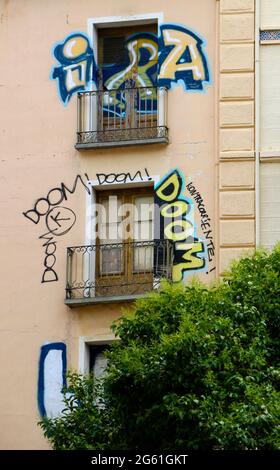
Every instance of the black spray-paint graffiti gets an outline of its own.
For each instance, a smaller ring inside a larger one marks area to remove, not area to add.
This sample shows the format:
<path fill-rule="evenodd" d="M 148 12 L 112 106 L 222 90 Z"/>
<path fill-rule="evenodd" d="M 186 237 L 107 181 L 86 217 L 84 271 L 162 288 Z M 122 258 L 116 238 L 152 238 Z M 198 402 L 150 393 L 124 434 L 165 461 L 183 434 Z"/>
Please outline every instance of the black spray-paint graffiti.
<path fill-rule="evenodd" d="M 67 199 L 67 193 L 74 194 L 79 180 L 89 194 L 90 194 L 90 190 L 80 175 L 77 175 L 72 188 L 68 188 L 64 183 L 61 183 L 59 187 L 52 188 L 48 193 L 46 197 L 39 198 L 35 203 L 33 208 L 23 213 L 23 215 L 29 219 L 37 225 L 41 217 L 47 216 L 51 208 L 60 204 Z M 85 175 L 88 181 L 89 179 L 86 173 Z"/>
<path fill-rule="evenodd" d="M 74 225 L 76 221 L 76 215 L 72 209 L 59 205 L 63 202 L 68 200 L 69 194 L 74 194 L 76 190 L 79 181 L 88 193 L 91 194 L 91 190 L 84 181 L 81 175 L 77 175 L 72 188 L 67 187 L 64 183 L 61 183 L 59 187 L 52 188 L 48 193 L 46 197 L 39 198 L 35 203 L 33 208 L 23 213 L 23 215 L 37 225 L 43 217 L 47 231 L 43 234 L 39 236 L 39 240 L 43 240 L 43 245 L 45 257 L 44 260 L 44 269 L 41 281 L 42 283 L 58 281 L 58 276 L 54 268 L 56 261 L 55 253 L 57 248 L 57 240 L 53 237 L 59 237 L 68 233 Z M 86 180 L 89 180 L 87 174 L 85 174 Z"/>
<path fill-rule="evenodd" d="M 211 223 L 210 225 L 211 220 L 206 211 L 204 201 L 199 191 L 194 187 L 193 182 L 189 182 L 186 186 L 190 194 L 196 203 L 198 210 L 200 214 L 201 224 L 200 222 L 201 229 L 207 243 L 206 245 L 209 264 L 213 262 L 215 255 L 215 246 L 213 240 L 213 233 L 211 227 Z M 207 274 L 215 270 L 217 268 L 213 267 L 206 272 Z"/>
<path fill-rule="evenodd" d="M 145 176 L 142 176 L 142 172 L 139 170 L 133 175 L 130 174 L 132 173 L 117 173 L 119 174 L 113 173 L 108 174 L 102 173 L 97 173 L 96 175 L 98 182 L 100 185 L 104 184 L 121 183 L 125 183 L 132 182 L 138 179 L 138 180 L 145 181 L 149 180 L 150 181 L 152 179 L 149 174 L 146 168 L 144 170 L 145 172 Z"/>
<path fill-rule="evenodd" d="M 195 228 L 190 221 L 184 219 L 182 223 L 189 229 L 193 228 L 193 238 L 187 243 L 180 234 L 173 230 L 178 224 L 176 217 L 190 212 L 190 201 L 182 196 L 183 178 L 180 172 L 177 170 L 172 172 L 155 186 L 156 200 L 161 208 L 163 203 L 167 204 L 161 211 L 165 218 L 172 218 L 172 224 L 165 227 L 165 235 L 176 242 L 180 241 L 176 250 L 177 257 L 173 272 L 173 281 L 181 280 L 185 271 L 205 270 L 206 263 L 203 254 L 207 250 L 208 264 L 212 263 L 215 253 L 212 230 L 210 224 L 211 220 L 206 211 L 203 199 L 191 181 L 186 187 L 197 205 L 201 220 L 200 226 L 206 241 L 197 238 Z M 46 197 L 39 198 L 31 209 L 22 214 L 36 225 L 43 220 L 46 228 L 46 232 L 39 236 L 39 240 L 42 240 L 45 255 L 43 272 L 41 282 L 44 283 L 58 281 L 58 276 L 54 268 L 56 263 L 57 237 L 63 236 L 69 232 L 76 222 L 76 215 L 73 210 L 60 204 L 68 200 L 69 194 L 74 194 L 79 181 L 89 195 L 91 194 L 90 181 L 88 176 L 85 172 L 84 176 L 77 175 L 71 189 L 63 183 L 48 192 Z M 146 168 L 142 173 L 140 169 L 133 175 L 129 173 L 97 173 L 96 177 L 99 184 L 126 183 L 136 180 L 147 181 L 152 180 Z M 169 213 L 169 206 L 175 209 L 176 215 L 172 213 L 172 217 Z M 207 274 L 216 268 L 208 269 Z M 165 191 L 172 189 L 170 194 Z"/>

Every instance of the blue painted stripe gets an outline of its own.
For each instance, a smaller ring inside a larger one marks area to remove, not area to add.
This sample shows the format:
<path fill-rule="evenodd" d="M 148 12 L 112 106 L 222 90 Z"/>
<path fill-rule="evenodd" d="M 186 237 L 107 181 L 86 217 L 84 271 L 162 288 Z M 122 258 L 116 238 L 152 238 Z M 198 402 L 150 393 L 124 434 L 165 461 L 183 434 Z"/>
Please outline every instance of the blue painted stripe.
<path fill-rule="evenodd" d="M 67 366 L 66 357 L 66 345 L 61 342 L 51 343 L 41 346 L 39 361 L 38 385 L 37 394 L 38 406 L 41 417 L 46 417 L 46 412 L 44 398 L 45 400 L 44 394 L 45 388 L 44 377 L 44 373 L 45 361 L 47 356 L 50 351 L 57 350 L 62 351 L 62 374 L 63 386 L 66 386 L 66 370 Z"/>

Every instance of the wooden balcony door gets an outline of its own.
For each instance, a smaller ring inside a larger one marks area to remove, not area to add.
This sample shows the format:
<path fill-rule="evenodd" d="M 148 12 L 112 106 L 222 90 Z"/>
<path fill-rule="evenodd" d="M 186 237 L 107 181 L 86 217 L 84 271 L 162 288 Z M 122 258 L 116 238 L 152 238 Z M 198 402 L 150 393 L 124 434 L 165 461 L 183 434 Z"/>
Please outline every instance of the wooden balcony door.
<path fill-rule="evenodd" d="M 154 198 L 152 188 L 138 188 L 136 192 L 128 189 L 119 191 L 99 191 L 97 200 L 98 206 L 97 242 L 96 253 L 96 296 L 110 297 L 139 294 L 151 290 L 153 285 L 153 225 L 154 221 L 153 206 Z"/>
<path fill-rule="evenodd" d="M 122 129 L 134 129 L 157 126 L 157 91 L 156 86 L 157 82 L 158 44 L 149 44 L 148 40 L 143 39 L 147 33 L 157 36 L 157 23 L 123 27 L 101 28 L 98 33 L 98 89 L 104 92 L 99 98 L 98 106 L 99 110 L 99 130 L 106 131 Z M 133 38 L 129 46 L 129 51 L 127 45 L 131 38 Z"/>

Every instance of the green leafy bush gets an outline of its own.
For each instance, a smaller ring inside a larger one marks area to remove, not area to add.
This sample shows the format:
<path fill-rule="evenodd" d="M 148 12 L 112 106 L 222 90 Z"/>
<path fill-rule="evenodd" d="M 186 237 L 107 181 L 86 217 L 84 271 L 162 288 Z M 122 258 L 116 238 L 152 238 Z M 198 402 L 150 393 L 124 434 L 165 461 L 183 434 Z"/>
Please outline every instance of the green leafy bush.
<path fill-rule="evenodd" d="M 78 449 L 91 450 L 96 450 L 105 449 L 108 440 L 107 433 L 110 434 L 110 423 L 109 416 L 103 402 L 101 384 L 94 382 L 92 376 L 83 376 L 73 372 L 68 374 L 68 387 L 64 391 L 64 398 L 65 408 L 60 417 L 51 419 L 45 418 L 39 423 L 43 429 L 46 437 L 48 437 L 52 445 L 55 450 L 74 450 Z"/>
<path fill-rule="evenodd" d="M 261 251 L 236 263 L 227 274 L 224 282 L 209 288 L 196 282 L 186 286 L 165 284 L 160 291 L 138 301 L 134 309 L 123 316 L 112 328 L 120 339 L 108 354 L 108 370 L 102 385 L 94 385 L 92 378 L 73 375 L 69 378 L 73 394 L 66 402 L 67 411 L 59 418 L 52 420 L 44 420 L 41 424 L 46 435 L 56 449 L 152 449 L 156 450 L 217 449 L 280 449 L 280 371 L 279 367 L 280 283 L 280 248 L 276 247 L 272 253 Z"/>
<path fill-rule="evenodd" d="M 230 272 L 226 274 L 227 283 L 229 287 L 228 292 L 232 301 L 256 307 L 261 314 L 262 320 L 266 322 L 268 338 L 267 349 L 268 362 L 276 366 L 280 365 L 280 267 L 280 244 L 278 244 L 270 254 L 264 250 L 260 250 L 256 252 L 250 257 L 242 259 L 238 262 L 234 263 Z"/>

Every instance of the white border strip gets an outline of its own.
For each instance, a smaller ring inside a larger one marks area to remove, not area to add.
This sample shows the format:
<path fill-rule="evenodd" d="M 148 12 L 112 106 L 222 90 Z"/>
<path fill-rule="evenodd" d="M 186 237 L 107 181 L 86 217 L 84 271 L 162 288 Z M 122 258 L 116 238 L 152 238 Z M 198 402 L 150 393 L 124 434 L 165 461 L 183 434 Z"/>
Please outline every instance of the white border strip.
<path fill-rule="evenodd" d="M 89 18 L 87 21 L 87 26 L 88 36 L 89 36 L 96 60 L 97 62 L 98 40 L 98 36 L 97 32 L 98 28 L 130 26 L 131 25 L 146 24 L 153 23 L 155 20 L 158 24 L 158 34 L 160 31 L 159 27 L 164 21 L 164 15 L 162 11 L 157 13 L 153 13 L 139 14 L 127 16 L 117 16 L 99 17 Z"/>

